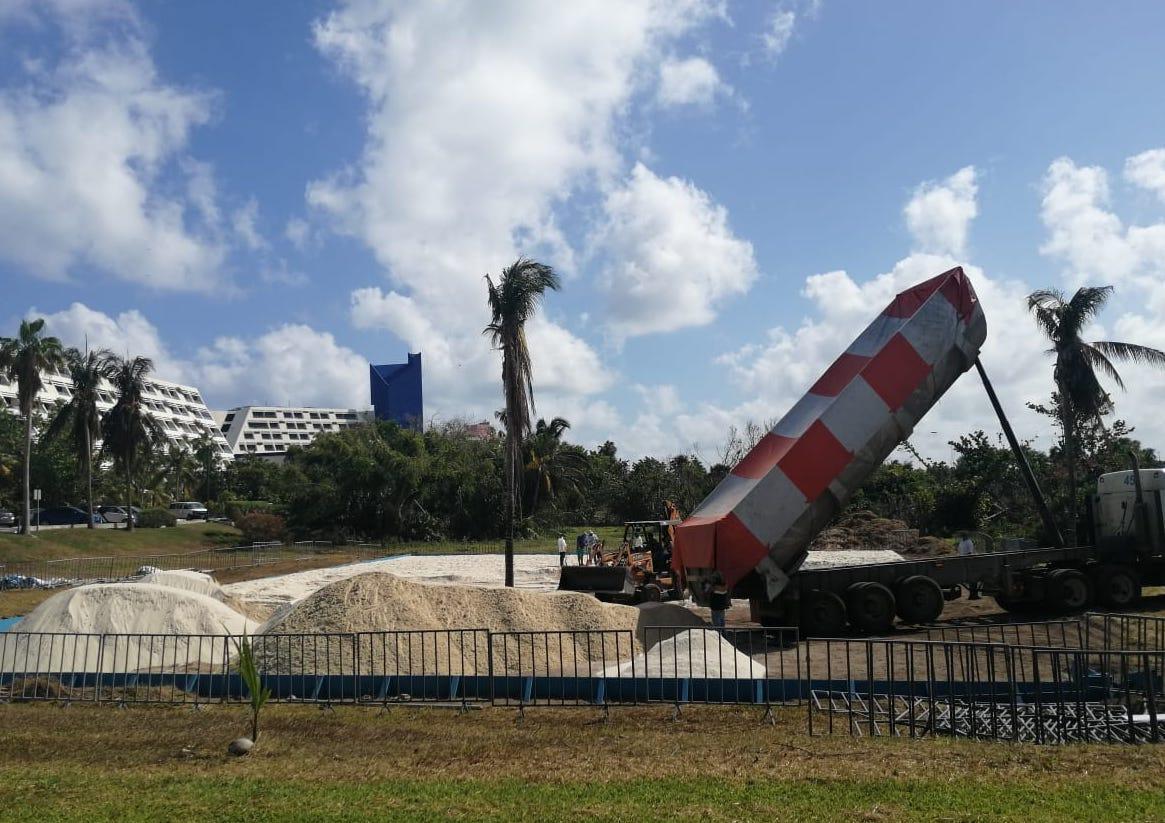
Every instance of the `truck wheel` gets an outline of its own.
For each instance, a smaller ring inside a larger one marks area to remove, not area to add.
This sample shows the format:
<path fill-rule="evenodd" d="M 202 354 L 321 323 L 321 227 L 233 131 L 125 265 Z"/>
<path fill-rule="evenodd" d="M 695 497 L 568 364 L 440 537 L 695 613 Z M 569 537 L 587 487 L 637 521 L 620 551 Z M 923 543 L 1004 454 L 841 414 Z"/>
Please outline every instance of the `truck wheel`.
<path fill-rule="evenodd" d="M 1095 585 L 1096 598 L 1104 606 L 1116 608 L 1129 608 L 1136 605 L 1141 596 L 1141 586 L 1139 577 L 1133 569 L 1120 565 L 1103 565 L 1100 570 Z"/>
<path fill-rule="evenodd" d="M 905 622 L 918 624 L 931 622 L 937 619 L 943 611 L 945 600 L 942 590 L 936 581 L 924 575 L 914 575 L 899 582 L 894 589 L 897 615 Z"/>
<path fill-rule="evenodd" d="M 1093 598 L 1093 590 L 1091 582 L 1081 571 L 1069 568 L 1054 569 L 1048 576 L 1045 599 L 1048 606 L 1060 613 L 1072 613 L 1085 610 L 1091 603 Z"/>
<path fill-rule="evenodd" d="M 836 637 L 843 633 L 846 623 L 846 606 L 842 599 L 835 593 L 819 590 L 812 590 L 807 596 L 803 603 L 801 611 L 801 629 L 804 637 Z"/>
<path fill-rule="evenodd" d="M 872 582 L 862 582 L 850 586 L 846 594 L 846 604 L 851 623 L 861 631 L 874 634 L 887 632 L 892 628 L 895 611 L 895 599 L 893 593 L 883 584 Z"/>

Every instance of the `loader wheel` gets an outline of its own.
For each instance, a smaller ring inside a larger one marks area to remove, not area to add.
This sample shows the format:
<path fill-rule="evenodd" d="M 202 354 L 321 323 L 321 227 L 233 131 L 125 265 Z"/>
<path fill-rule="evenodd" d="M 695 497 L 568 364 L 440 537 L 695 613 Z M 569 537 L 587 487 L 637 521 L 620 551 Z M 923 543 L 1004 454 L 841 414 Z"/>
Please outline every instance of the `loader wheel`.
<path fill-rule="evenodd" d="M 1141 597 L 1141 586 L 1139 577 L 1133 569 L 1120 565 L 1103 565 L 1100 570 L 1095 586 L 1096 599 L 1105 606 L 1115 608 L 1129 608 L 1135 606 Z"/>
<path fill-rule="evenodd" d="M 846 606 L 842 599 L 835 593 L 819 590 L 812 590 L 806 597 L 801 608 L 801 631 L 803 637 L 837 637 L 843 633 L 846 623 Z"/>
<path fill-rule="evenodd" d="M 855 583 L 847 590 L 846 603 L 851 623 L 859 630 L 867 633 L 876 634 L 888 632 L 892 628 L 895 612 L 895 599 L 893 593 L 883 584 L 872 582 Z"/>
<path fill-rule="evenodd" d="M 924 575 L 914 575 L 899 582 L 894 589 L 897 615 L 905 622 L 917 624 L 932 622 L 941 615 L 945 602 L 942 590 L 936 581 Z"/>
<path fill-rule="evenodd" d="M 654 583 L 648 583 L 642 587 L 640 597 L 640 602 L 660 602 L 663 598 L 663 592 L 660 586 Z"/>
<path fill-rule="evenodd" d="M 1069 568 L 1054 569 L 1048 576 L 1045 600 L 1048 606 L 1060 613 L 1073 613 L 1085 610 L 1091 604 L 1093 597 L 1093 588 L 1091 582 L 1081 571 Z"/>

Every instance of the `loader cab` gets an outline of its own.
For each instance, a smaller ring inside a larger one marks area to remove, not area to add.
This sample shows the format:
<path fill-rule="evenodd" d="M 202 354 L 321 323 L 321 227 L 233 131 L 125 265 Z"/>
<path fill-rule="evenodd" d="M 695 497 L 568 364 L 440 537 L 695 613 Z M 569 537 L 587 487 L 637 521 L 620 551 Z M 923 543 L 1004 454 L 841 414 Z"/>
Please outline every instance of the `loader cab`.
<path fill-rule="evenodd" d="M 651 554 L 652 570 L 657 574 L 669 570 L 671 561 L 674 529 L 681 521 L 677 519 L 655 520 L 629 521 L 625 523 L 621 550 L 632 555 Z"/>

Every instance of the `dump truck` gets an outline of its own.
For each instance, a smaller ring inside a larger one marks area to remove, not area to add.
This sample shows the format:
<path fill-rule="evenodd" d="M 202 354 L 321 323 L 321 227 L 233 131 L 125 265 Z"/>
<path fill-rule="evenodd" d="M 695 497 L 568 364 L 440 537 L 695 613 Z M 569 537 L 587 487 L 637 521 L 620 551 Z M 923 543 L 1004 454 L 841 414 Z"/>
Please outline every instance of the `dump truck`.
<path fill-rule="evenodd" d="M 675 528 L 672 565 L 681 583 L 698 603 L 706 605 L 714 579 L 723 579 L 735 598 L 749 599 L 753 620 L 767 626 L 799 625 L 806 636 L 834 636 L 851 629 L 868 633 L 886 632 L 897 618 L 913 624 L 938 620 L 946 603 L 969 587 L 991 595 L 1007 610 L 1064 613 L 1083 610 L 1096 601 L 1112 608 L 1134 604 L 1143 586 L 1165 584 L 1165 529 L 1161 501 L 1165 480 L 1161 470 L 1134 469 L 1101 477 L 1088 506 L 1093 538 L 1087 546 L 1066 546 L 978 356 L 987 334 L 986 317 L 966 272 L 956 267 L 898 294 L 694 511 Z M 962 374 L 976 368 L 1053 543 L 1051 547 L 838 568 L 801 570 L 811 542 Z"/>

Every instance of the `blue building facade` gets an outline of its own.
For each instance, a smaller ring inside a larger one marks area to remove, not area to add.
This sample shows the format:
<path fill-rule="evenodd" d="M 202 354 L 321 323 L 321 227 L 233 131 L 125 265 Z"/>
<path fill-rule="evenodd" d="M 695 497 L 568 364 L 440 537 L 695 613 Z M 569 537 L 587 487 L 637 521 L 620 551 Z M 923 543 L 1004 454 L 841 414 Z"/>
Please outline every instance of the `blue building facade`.
<path fill-rule="evenodd" d="M 399 425 L 421 431 L 423 427 L 422 357 L 420 353 L 409 353 L 407 362 L 400 364 L 370 365 L 370 381 L 371 399 L 376 419 L 396 421 Z"/>

